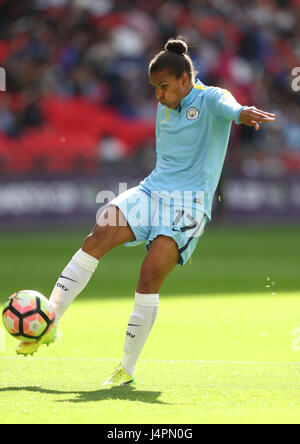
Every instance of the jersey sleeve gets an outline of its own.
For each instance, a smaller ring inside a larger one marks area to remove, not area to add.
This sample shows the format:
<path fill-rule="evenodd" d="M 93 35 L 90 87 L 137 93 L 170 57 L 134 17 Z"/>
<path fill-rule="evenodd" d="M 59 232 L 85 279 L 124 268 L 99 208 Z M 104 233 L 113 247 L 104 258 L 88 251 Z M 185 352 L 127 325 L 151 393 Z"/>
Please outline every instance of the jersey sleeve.
<path fill-rule="evenodd" d="M 207 106 L 209 110 L 214 116 L 226 119 L 227 120 L 233 120 L 236 124 L 240 124 L 239 116 L 241 111 L 244 107 L 238 103 L 230 92 L 224 89 L 217 87 L 209 87 L 206 92 L 206 100 Z"/>
<path fill-rule="evenodd" d="M 163 109 L 162 105 L 159 103 L 157 107 L 156 120 L 156 129 L 155 133 L 156 135 L 156 139 L 158 139 L 160 135 L 161 125 Z"/>
<path fill-rule="evenodd" d="M 161 126 L 161 119 L 162 121 L 161 114 L 161 106 L 162 105 L 158 104 L 156 118 L 155 134 L 156 138 L 156 152 L 158 157 L 159 155 L 159 141 Z"/>

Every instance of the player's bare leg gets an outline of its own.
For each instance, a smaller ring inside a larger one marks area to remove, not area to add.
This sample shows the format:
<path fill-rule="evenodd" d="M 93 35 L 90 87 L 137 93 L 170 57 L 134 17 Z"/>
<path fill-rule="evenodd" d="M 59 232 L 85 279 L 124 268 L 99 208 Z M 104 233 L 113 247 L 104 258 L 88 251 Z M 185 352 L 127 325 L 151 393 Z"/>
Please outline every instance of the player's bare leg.
<path fill-rule="evenodd" d="M 53 343 L 57 338 L 56 330 L 59 320 L 78 294 L 83 290 L 89 281 L 97 267 L 100 258 L 110 250 L 123 243 L 136 239 L 125 218 L 118 208 L 114 206 L 110 206 L 104 212 L 90 234 L 85 238 L 82 248 L 78 250 L 71 260 L 64 269 L 57 281 L 50 297 L 50 301 L 54 309 L 56 318 L 54 326 L 50 336 L 44 335 L 40 341 L 30 344 L 21 342 L 18 346 L 17 351 L 18 354 L 28 355 L 36 352 L 40 345 Z"/>
<path fill-rule="evenodd" d="M 98 266 L 99 259 L 112 249 L 128 241 L 134 240 L 135 237 L 124 216 L 118 208 L 114 206 L 109 206 L 102 214 L 91 232 L 85 239 L 81 249 L 79 249 L 65 268 L 59 278 L 50 297 L 50 301 L 54 309 L 56 317 L 55 323 L 56 325 L 65 311 L 80 292 L 84 289 Z"/>
<path fill-rule="evenodd" d="M 90 234 L 85 239 L 82 248 L 82 250 L 91 256 L 99 260 L 102 257 L 108 252 L 114 248 L 124 243 L 135 239 L 134 233 L 129 226 L 125 217 L 117 207 L 111 205 L 103 212 Z"/>
<path fill-rule="evenodd" d="M 170 237 L 162 235 L 158 235 L 153 241 L 150 246 L 149 251 L 141 266 L 140 274 L 137 286 L 136 291 L 143 294 L 158 293 L 165 279 L 174 268 L 178 262 L 179 256 L 178 248 L 176 242 Z"/>
<path fill-rule="evenodd" d="M 126 333 L 124 348 L 124 354 L 120 365 L 112 374 L 108 380 L 104 382 L 103 386 L 122 385 L 130 384 L 134 381 L 133 376 L 134 370 L 137 360 L 148 337 L 157 315 L 159 302 L 159 291 L 161 286 L 165 279 L 178 262 L 179 256 L 177 245 L 173 239 L 166 236 L 160 235 L 152 242 L 147 255 L 141 267 L 139 279 L 136 290 L 133 311 L 130 317 Z"/>

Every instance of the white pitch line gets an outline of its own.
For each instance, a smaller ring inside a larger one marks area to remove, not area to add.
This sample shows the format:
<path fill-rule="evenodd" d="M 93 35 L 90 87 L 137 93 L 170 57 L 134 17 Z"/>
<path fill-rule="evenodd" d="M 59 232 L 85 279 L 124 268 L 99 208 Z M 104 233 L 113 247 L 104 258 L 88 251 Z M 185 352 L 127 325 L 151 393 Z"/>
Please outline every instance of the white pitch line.
<path fill-rule="evenodd" d="M 169 364 L 189 364 L 212 365 L 275 365 L 296 365 L 300 366 L 300 361 L 233 361 L 211 360 L 195 360 L 157 359 L 147 358 L 145 359 L 141 359 L 140 362 L 168 363 Z M 29 357 L 29 359 L 23 362 L 29 362 L 29 360 L 52 361 L 88 362 L 106 362 L 121 361 L 117 358 L 88 358 L 56 357 Z M 7 356 L 1 357 L 0 355 L 0 360 L 20 360 L 25 358 L 21 356 Z"/>

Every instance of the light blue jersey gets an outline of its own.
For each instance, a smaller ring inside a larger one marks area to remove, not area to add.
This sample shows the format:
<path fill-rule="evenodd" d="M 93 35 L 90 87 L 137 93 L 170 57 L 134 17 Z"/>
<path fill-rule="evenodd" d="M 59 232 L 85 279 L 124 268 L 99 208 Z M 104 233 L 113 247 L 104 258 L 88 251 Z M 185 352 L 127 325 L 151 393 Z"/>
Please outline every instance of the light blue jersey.
<path fill-rule="evenodd" d="M 156 167 L 151 174 L 136 187 L 132 188 L 116 197 L 111 203 L 119 208 L 124 215 L 135 236 L 135 240 L 125 245 L 132 246 L 145 242 L 148 250 L 155 237 L 162 235 L 173 238 L 177 245 L 179 254 L 178 265 L 184 265 L 190 259 L 197 245 L 199 238 L 203 234 L 205 225 L 211 218 L 211 212 L 213 197 L 220 178 L 228 143 L 232 121 L 239 123 L 239 113 L 243 108 L 228 91 L 215 87 L 207 87 L 198 81 L 190 92 L 181 102 L 180 106 L 174 110 L 158 104 L 156 130 L 157 161 Z"/>
<path fill-rule="evenodd" d="M 180 106 L 175 109 L 171 109 L 159 104 L 157 109 L 156 130 L 156 142 L 157 160 L 156 167 L 148 177 L 140 183 L 139 188 L 149 194 L 156 191 L 170 193 L 177 191 L 191 191 L 195 192 L 202 191 L 204 195 L 204 211 L 208 219 L 211 220 L 211 211 L 214 194 L 219 181 L 227 149 L 232 122 L 240 123 L 239 118 L 240 111 L 244 108 L 234 98 L 231 93 L 218 87 L 208 87 L 198 80 L 189 94 L 182 99 Z"/>

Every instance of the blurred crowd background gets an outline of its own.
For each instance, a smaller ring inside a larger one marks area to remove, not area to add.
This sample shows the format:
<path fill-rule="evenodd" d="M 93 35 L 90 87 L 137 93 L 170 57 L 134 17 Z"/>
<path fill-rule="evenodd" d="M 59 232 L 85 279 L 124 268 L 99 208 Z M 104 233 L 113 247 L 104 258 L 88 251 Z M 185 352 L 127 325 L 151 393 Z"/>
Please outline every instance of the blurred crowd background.
<path fill-rule="evenodd" d="M 136 166 L 146 173 L 153 169 L 155 162 L 154 124 L 157 103 L 148 81 L 147 68 L 152 57 L 162 49 L 167 39 L 179 35 L 185 37 L 200 80 L 207 85 L 221 86 L 231 91 L 240 103 L 276 113 L 276 123 L 262 125 L 260 132 L 241 125 L 233 125 L 224 174 L 241 174 L 249 176 L 300 174 L 300 92 L 292 89 L 292 70 L 300 65 L 300 0 L 166 0 L 0 0 L 0 66 L 6 70 L 6 92 L 0 92 L 0 175 L 40 172 L 54 174 L 70 172 L 97 173 L 107 164 Z"/>
<path fill-rule="evenodd" d="M 119 161 L 137 155 L 144 158 L 145 167 L 150 161 L 154 143 L 153 134 L 156 104 L 153 92 L 148 83 L 147 68 L 150 59 L 162 49 L 168 37 L 181 35 L 190 43 L 190 52 L 201 81 L 208 85 L 220 86 L 230 90 L 241 104 L 253 105 L 276 114 L 277 120 L 275 124 L 263 126 L 259 133 L 249 128 L 235 125 L 231 136 L 228 168 L 279 171 L 283 169 L 300 169 L 300 94 L 292 90 L 292 69 L 300 64 L 300 0 L 292 0 L 201 1 L 193 0 L 119 0 L 0 0 L 0 66 L 5 68 L 7 75 L 7 92 L 0 95 L 0 142 L 1 170 L 20 171 L 35 169 L 65 170 L 74 168 L 92 169 L 104 162 Z"/>

